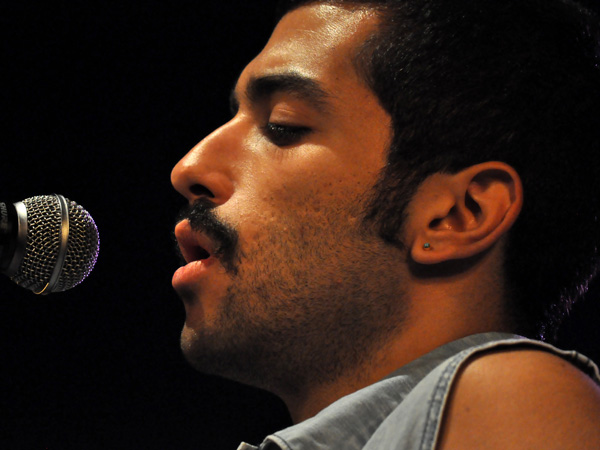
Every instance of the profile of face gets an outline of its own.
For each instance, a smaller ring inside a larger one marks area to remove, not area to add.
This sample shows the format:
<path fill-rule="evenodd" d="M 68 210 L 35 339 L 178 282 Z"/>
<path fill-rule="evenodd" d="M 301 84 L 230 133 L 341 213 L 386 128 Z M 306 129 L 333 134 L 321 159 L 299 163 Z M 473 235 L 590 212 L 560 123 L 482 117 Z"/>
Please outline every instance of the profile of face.
<path fill-rule="evenodd" d="M 176 236 L 187 264 L 176 271 L 172 283 L 185 304 L 186 320 L 182 334 L 182 348 L 189 362 L 203 372 L 219 375 L 277 392 L 298 390 L 308 383 L 331 380 L 348 367 L 359 365 L 373 347 L 397 326 L 404 311 L 399 297 L 403 286 L 400 250 L 385 243 L 363 220 L 366 204 L 386 159 L 390 135 L 390 119 L 373 94 L 355 72 L 352 59 L 357 47 L 371 32 L 376 20 L 371 11 L 316 4 L 297 9 L 283 17 L 263 51 L 243 70 L 233 93 L 238 110 L 232 119 L 196 145 L 172 170 L 172 184 L 188 200 L 191 209 L 176 225 Z"/>

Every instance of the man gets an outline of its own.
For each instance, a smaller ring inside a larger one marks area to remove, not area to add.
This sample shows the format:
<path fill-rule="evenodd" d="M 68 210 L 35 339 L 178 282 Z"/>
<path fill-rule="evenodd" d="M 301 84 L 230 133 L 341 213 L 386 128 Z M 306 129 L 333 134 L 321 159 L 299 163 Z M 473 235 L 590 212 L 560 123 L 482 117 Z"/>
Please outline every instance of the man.
<path fill-rule="evenodd" d="M 596 367 L 584 357 L 514 335 L 544 336 L 597 270 L 600 227 L 598 172 L 600 77 L 591 29 L 595 21 L 568 1 L 323 1 L 294 2 L 288 6 L 265 48 L 243 71 L 232 94 L 233 118 L 194 147 L 173 169 L 172 183 L 190 202 L 174 230 L 186 264 L 176 272 L 172 281 L 187 310 L 181 345 L 188 360 L 198 369 L 272 391 L 284 400 L 296 425 L 267 438 L 260 449 L 370 448 L 600 448 L 600 378 Z"/>

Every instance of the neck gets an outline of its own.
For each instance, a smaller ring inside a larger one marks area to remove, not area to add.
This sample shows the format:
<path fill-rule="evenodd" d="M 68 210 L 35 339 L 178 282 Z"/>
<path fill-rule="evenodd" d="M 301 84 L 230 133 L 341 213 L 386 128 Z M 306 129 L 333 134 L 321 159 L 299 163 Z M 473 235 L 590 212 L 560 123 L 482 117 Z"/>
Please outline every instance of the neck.
<path fill-rule="evenodd" d="M 392 340 L 376 351 L 370 359 L 352 370 L 327 383 L 308 386 L 304 389 L 293 392 L 278 392 L 279 397 L 283 399 L 289 411 L 294 423 L 299 423 L 315 415 L 323 409 L 343 397 L 379 381 L 399 368 L 424 355 L 444 344 L 473 333 L 459 333 L 446 327 L 443 337 L 438 334 L 435 338 L 417 326 L 413 326 L 404 329 L 401 338 Z"/>
<path fill-rule="evenodd" d="M 447 296 L 448 290 L 444 287 L 422 286 L 414 291 L 412 307 L 398 334 L 392 337 L 372 353 L 373 356 L 357 367 L 326 384 L 309 386 L 292 394 L 283 392 L 278 394 L 286 404 L 295 424 L 313 416 L 326 407 L 341 398 L 380 380 L 399 368 L 443 345 L 469 335 L 493 331 L 513 331 L 508 323 L 502 319 L 502 315 L 495 312 L 495 305 L 499 304 L 500 299 L 494 299 L 492 294 L 477 297 L 465 293 L 452 297 Z M 479 308 L 488 309 L 482 314 Z"/>
<path fill-rule="evenodd" d="M 411 272 L 404 280 L 403 287 L 403 300 L 407 308 L 399 321 L 387 329 L 390 333 L 369 348 L 364 347 L 358 363 L 346 369 L 333 379 L 321 384 L 314 384 L 309 377 L 304 389 L 297 389 L 293 392 L 276 392 L 285 402 L 295 423 L 305 420 L 340 398 L 374 383 L 401 367 L 445 344 L 469 335 L 493 331 L 514 331 L 503 310 L 505 302 L 502 273 L 497 255 L 498 249 L 494 249 L 480 259 L 476 265 L 456 273 L 425 277 Z"/>
<path fill-rule="evenodd" d="M 293 423 L 298 423 L 312 417 L 331 404 L 343 397 L 377 382 L 396 370 L 441 346 L 452 341 L 474 334 L 492 331 L 510 331 L 500 324 L 496 326 L 479 327 L 460 331 L 456 329 L 445 328 L 445 332 L 434 337 L 424 329 L 415 326 L 405 331 L 402 339 L 396 340 L 380 350 L 372 362 L 361 367 L 349 374 L 340 377 L 330 383 L 313 386 L 293 394 L 287 393 L 279 393 L 290 413 Z M 444 329 L 443 325 L 438 325 L 439 329 Z"/>

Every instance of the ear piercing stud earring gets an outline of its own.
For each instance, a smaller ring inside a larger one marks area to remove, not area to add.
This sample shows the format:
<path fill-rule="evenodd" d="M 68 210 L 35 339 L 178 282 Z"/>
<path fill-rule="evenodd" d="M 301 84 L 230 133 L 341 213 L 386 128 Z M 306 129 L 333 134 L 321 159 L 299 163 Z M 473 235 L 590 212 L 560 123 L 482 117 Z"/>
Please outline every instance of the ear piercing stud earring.
<path fill-rule="evenodd" d="M 430 243 L 426 243 L 423 245 L 423 249 L 426 250 L 432 250 L 431 245 Z"/>

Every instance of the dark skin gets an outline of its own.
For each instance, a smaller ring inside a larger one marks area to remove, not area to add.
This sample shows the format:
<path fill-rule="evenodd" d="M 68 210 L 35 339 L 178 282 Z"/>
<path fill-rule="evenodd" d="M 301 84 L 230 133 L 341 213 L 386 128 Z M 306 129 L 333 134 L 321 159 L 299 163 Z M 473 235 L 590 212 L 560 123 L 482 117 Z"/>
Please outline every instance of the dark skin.
<path fill-rule="evenodd" d="M 364 345 L 364 357 L 345 365 L 331 379 L 293 380 L 283 370 L 276 379 L 262 385 L 261 378 L 220 369 L 219 374 L 271 390 L 286 402 L 293 419 L 297 423 L 315 414 L 341 397 L 379 380 L 391 372 L 439 346 L 465 336 L 485 331 L 512 331 L 502 311 L 505 302 L 502 277 L 503 240 L 522 210 L 523 189 L 518 173 L 511 167 L 495 160 L 469 167 L 456 174 L 436 174 L 426 179 L 410 203 L 400 248 L 383 243 L 376 233 L 359 233 L 356 224 L 361 212 L 355 206 L 374 184 L 385 162 L 390 133 L 390 118 L 350 64 L 355 49 L 378 23 L 371 11 L 314 4 L 290 12 L 280 21 L 264 50 L 244 69 L 233 94 L 235 117 L 196 146 L 173 168 L 173 186 L 191 202 L 207 196 L 215 204 L 215 214 L 233 224 L 245 255 L 254 255 L 242 261 L 239 277 L 222 270 L 218 260 L 196 261 L 192 252 L 183 248 L 189 264 L 174 276 L 174 286 L 182 294 L 188 315 L 181 340 L 192 364 L 203 335 L 221 331 L 225 299 L 234 290 L 238 302 L 249 305 L 249 320 L 268 323 L 279 310 L 267 304 L 280 294 L 276 289 L 262 298 L 252 296 L 252 280 L 261 279 L 260 265 L 286 253 L 301 236 L 310 248 L 333 248 L 318 257 L 325 258 L 324 270 L 333 267 L 331 274 L 315 271 L 307 288 L 316 290 L 305 297 L 316 298 L 321 294 L 325 305 L 337 304 L 334 294 L 351 283 L 343 277 L 349 270 L 389 302 L 388 310 L 401 302 L 403 315 L 379 318 L 399 325 L 382 338 Z M 537 448 L 600 448 L 600 391 L 590 379 L 558 358 L 534 349 L 488 354 L 473 360 L 462 371 L 453 390 L 438 448 L 518 448 L 523 442 Z M 458 274 L 423 278 L 411 271 L 411 260 L 420 265 L 435 265 L 475 257 L 476 262 Z M 310 253 L 303 253 L 303 258 L 292 264 L 274 264 L 274 272 L 263 276 L 281 276 L 281 285 L 292 281 L 293 264 L 300 274 L 317 265 L 310 263 Z M 195 238 L 210 248 L 210 238 L 194 235 L 185 221 L 177 226 L 182 247 Z M 266 237 L 278 232 L 285 244 L 280 247 Z M 338 302 L 356 298 L 352 290 Z"/>

